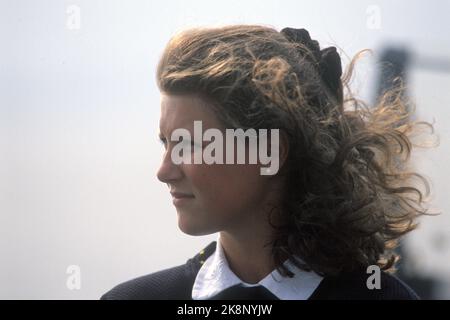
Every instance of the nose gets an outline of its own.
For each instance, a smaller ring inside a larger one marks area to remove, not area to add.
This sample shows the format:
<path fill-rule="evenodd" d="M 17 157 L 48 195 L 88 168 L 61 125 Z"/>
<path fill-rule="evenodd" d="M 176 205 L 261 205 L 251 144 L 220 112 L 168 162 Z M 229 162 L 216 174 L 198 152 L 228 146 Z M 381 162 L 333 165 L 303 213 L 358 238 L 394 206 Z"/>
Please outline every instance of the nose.
<path fill-rule="evenodd" d="M 164 152 L 164 156 L 163 157 L 162 162 L 157 172 L 157 177 L 161 182 L 166 183 L 170 183 L 182 179 L 183 175 L 183 173 L 179 165 L 174 164 L 171 158 L 171 153 L 169 149 Z"/>

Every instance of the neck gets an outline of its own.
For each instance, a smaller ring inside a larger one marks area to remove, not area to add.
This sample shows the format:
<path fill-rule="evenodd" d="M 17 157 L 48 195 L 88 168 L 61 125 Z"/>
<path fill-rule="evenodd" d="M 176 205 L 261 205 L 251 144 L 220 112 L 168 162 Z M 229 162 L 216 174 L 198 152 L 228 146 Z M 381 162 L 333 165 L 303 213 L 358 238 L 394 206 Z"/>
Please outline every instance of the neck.
<path fill-rule="evenodd" d="M 255 215 L 248 215 L 247 221 L 241 221 L 238 227 L 228 230 L 221 231 L 219 240 L 224 252 L 230 268 L 241 280 L 247 283 L 254 284 L 258 283 L 273 271 L 275 267 L 272 255 L 272 242 L 274 234 L 273 229 L 268 222 L 267 216 Z"/>

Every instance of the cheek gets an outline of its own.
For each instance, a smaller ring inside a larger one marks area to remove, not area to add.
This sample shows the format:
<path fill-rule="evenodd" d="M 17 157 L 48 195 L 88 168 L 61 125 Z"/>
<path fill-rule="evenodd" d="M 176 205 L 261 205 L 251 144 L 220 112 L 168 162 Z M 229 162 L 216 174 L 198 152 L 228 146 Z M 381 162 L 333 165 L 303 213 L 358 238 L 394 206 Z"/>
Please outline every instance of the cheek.
<path fill-rule="evenodd" d="M 198 165 L 194 168 L 190 168 L 190 176 L 193 189 L 197 192 L 201 201 L 216 212 L 221 211 L 231 211 L 229 210 L 239 211 L 249 206 L 256 205 L 264 194 L 263 189 L 263 181 L 259 169 L 256 165 Z"/>

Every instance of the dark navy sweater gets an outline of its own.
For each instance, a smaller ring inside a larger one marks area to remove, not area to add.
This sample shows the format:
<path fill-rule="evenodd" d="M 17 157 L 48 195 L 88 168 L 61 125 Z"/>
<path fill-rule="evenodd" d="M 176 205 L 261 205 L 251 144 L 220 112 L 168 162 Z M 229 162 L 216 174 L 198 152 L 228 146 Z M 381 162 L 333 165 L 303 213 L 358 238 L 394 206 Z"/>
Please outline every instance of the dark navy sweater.
<path fill-rule="evenodd" d="M 103 300 L 192 300 L 192 289 L 197 274 L 201 267 L 202 263 L 215 251 L 217 241 L 213 241 L 205 248 L 184 264 L 147 275 L 128 281 L 118 285 L 100 297 Z M 310 297 L 309 300 L 414 300 L 419 299 L 416 293 L 398 278 L 387 273 L 381 271 L 381 288 L 369 290 L 366 284 L 367 279 L 370 275 L 364 270 L 352 271 L 354 272 L 343 273 L 337 276 L 328 276 L 324 277 L 319 285 Z"/>

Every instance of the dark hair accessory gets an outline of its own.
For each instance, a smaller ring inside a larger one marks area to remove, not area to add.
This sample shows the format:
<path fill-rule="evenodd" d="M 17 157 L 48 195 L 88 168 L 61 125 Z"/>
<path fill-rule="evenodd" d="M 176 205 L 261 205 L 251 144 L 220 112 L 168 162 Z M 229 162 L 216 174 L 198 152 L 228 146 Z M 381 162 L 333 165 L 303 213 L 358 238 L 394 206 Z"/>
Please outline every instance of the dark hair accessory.
<path fill-rule="evenodd" d="M 318 64 L 318 70 L 321 77 L 325 83 L 334 95 L 339 98 L 341 94 L 340 91 L 340 79 L 342 72 L 341 60 L 339 55 L 336 50 L 336 47 L 329 47 L 321 50 L 318 41 L 311 39 L 309 32 L 305 29 L 285 28 L 280 31 L 290 42 L 299 43 L 307 47 Z M 304 53 L 302 53 L 303 57 Z"/>

